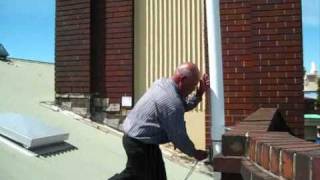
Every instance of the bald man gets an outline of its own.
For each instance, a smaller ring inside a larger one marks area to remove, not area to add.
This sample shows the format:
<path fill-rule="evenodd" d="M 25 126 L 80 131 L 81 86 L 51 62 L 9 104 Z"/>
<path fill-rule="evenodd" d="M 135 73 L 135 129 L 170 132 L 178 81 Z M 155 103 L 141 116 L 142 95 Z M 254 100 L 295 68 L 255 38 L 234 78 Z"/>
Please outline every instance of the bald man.
<path fill-rule="evenodd" d="M 164 78 L 157 80 L 147 92 L 141 97 L 125 120 L 123 126 L 125 135 L 123 137 L 123 145 L 128 157 L 126 167 L 121 173 L 109 178 L 112 180 L 166 180 L 166 174 L 163 160 L 159 144 L 171 142 L 184 153 L 198 160 L 202 160 L 207 157 L 207 153 L 201 150 L 197 150 L 187 134 L 184 119 L 184 112 L 194 109 L 202 99 L 202 95 L 208 88 L 209 84 L 208 75 L 204 74 L 201 79 L 198 67 L 192 63 L 184 63 L 177 68 L 174 75 L 170 78 Z M 190 98 L 188 96 L 196 89 L 196 94 Z"/>

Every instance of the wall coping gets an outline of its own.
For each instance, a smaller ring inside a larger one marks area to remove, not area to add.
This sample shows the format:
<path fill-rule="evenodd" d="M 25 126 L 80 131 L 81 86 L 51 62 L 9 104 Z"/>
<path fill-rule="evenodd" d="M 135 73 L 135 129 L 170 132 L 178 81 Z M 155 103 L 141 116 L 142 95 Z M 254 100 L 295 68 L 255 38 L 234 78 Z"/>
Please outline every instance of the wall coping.
<path fill-rule="evenodd" d="M 261 108 L 251 114 L 242 121 L 237 124 L 224 134 L 222 138 L 222 154 L 214 158 L 213 165 L 215 170 L 224 173 L 230 173 L 230 169 L 235 169 L 240 171 L 232 171 L 232 173 L 237 173 L 241 174 L 242 178 L 246 180 L 250 180 L 254 177 L 258 177 L 261 179 L 275 179 L 312 180 L 320 178 L 320 169 L 319 165 L 320 161 L 320 145 L 295 137 L 291 132 L 278 109 L 274 108 Z M 238 163 L 232 163 L 228 166 L 222 165 L 218 162 L 222 159 L 228 159 L 238 157 Z M 307 168 L 301 165 L 302 164 L 309 167 Z M 229 166 L 238 166 L 239 167 L 232 167 Z"/>

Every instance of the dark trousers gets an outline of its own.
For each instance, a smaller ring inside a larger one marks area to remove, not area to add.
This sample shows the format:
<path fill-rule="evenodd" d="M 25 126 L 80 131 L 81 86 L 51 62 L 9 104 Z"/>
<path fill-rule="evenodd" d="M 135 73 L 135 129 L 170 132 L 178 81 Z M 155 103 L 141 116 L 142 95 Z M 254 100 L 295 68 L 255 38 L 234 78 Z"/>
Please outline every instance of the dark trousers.
<path fill-rule="evenodd" d="M 166 180 L 166 174 L 163 160 L 162 156 L 161 151 L 158 145 L 146 144 L 125 135 L 123 138 L 123 145 L 127 155 L 127 162 L 126 167 L 120 174 L 116 174 L 108 180 Z"/>

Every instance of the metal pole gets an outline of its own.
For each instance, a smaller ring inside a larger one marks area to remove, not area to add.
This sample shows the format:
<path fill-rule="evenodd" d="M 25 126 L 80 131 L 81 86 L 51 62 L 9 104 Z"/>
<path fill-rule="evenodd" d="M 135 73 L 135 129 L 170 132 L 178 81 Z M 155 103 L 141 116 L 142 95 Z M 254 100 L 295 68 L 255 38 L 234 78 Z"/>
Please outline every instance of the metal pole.
<path fill-rule="evenodd" d="M 197 165 L 199 161 L 196 161 L 192 168 L 190 169 L 187 175 L 184 180 L 188 180 L 191 175 L 195 169 L 195 168 Z"/>

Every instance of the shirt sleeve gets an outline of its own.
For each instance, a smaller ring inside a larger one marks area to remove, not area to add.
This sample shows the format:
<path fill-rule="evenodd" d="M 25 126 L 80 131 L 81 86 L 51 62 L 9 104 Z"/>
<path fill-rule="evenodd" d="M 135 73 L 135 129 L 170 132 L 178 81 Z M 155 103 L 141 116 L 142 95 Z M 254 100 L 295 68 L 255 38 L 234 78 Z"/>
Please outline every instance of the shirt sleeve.
<path fill-rule="evenodd" d="M 202 98 L 195 95 L 194 95 L 190 97 L 189 97 L 185 100 L 184 107 L 186 112 L 191 110 L 195 108 L 199 103 L 202 99 Z"/>
<path fill-rule="evenodd" d="M 195 152 L 195 147 L 193 143 L 188 136 L 186 130 L 184 118 L 184 114 L 183 109 L 174 109 L 167 111 L 167 117 L 162 117 L 162 124 L 165 131 L 167 135 L 169 140 L 180 150 L 184 153 L 188 155 L 193 157 Z"/>

